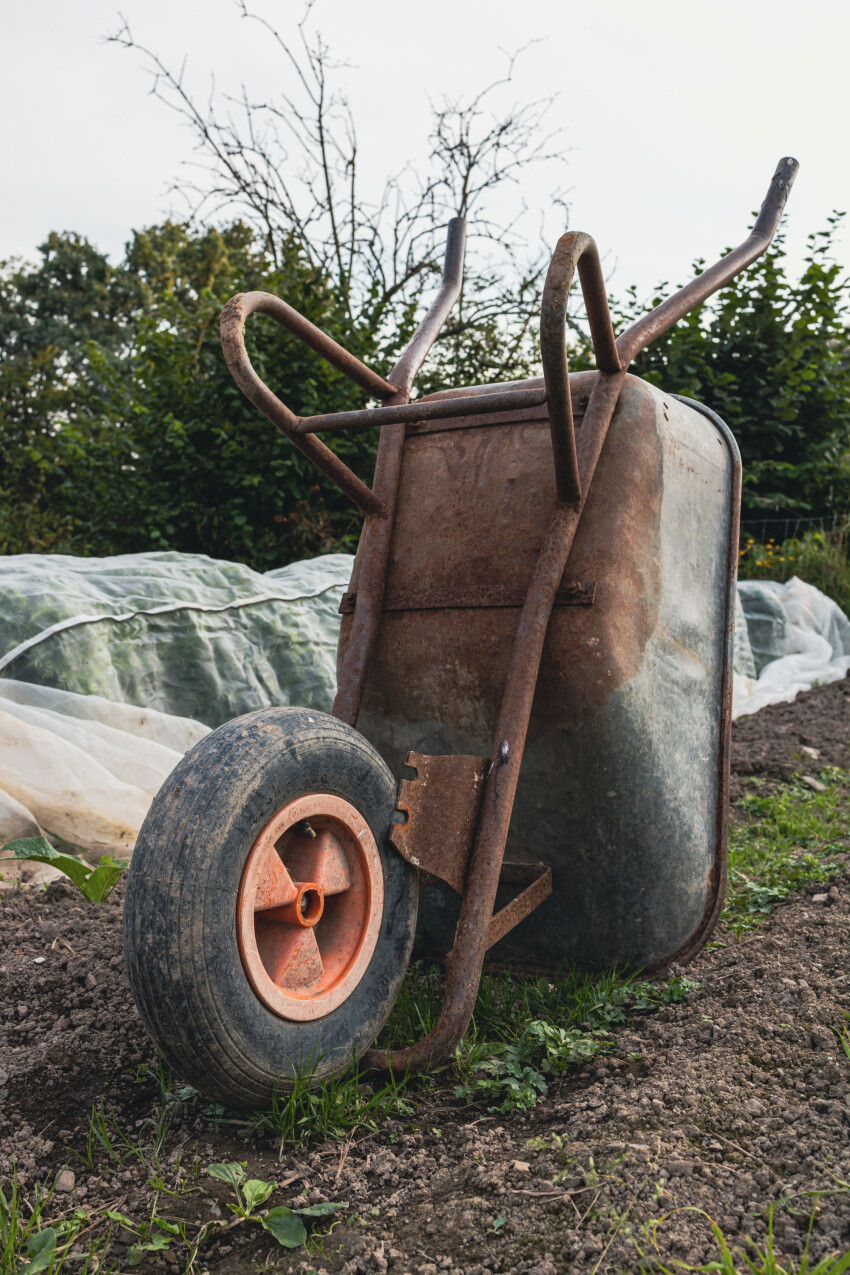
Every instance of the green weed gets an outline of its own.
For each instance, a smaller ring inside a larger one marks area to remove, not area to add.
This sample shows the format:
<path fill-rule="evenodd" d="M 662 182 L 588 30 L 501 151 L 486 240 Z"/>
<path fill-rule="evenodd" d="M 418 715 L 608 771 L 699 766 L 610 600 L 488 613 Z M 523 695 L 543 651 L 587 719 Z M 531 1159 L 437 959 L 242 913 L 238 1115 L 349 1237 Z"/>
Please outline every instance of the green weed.
<path fill-rule="evenodd" d="M 61 1270 L 79 1233 L 90 1220 L 82 1209 L 73 1209 L 68 1216 L 59 1215 L 48 1220 L 47 1211 L 53 1197 L 53 1188 L 35 1190 L 32 1203 L 24 1200 L 19 1188 L 15 1168 L 8 1197 L 0 1187 L 0 1270 L 6 1275 L 35 1275 L 39 1272 L 49 1272 L 55 1275 Z M 109 1236 L 89 1246 L 88 1252 L 83 1255 L 83 1275 L 94 1269 L 106 1270 L 104 1264 Z"/>
<path fill-rule="evenodd" d="M 850 1013 L 844 1011 L 843 1016 L 846 1021 L 843 1025 L 839 1025 L 833 1028 L 846 1056 L 850 1059 Z"/>
<path fill-rule="evenodd" d="M 285 1148 L 298 1149 L 313 1141 L 329 1137 L 340 1139 L 356 1128 L 363 1127 L 374 1130 L 382 1118 L 411 1115 L 414 1107 L 405 1095 L 409 1083 L 407 1077 L 390 1076 L 381 1084 L 364 1083 L 357 1061 L 344 1076 L 316 1080 L 317 1060 L 311 1059 L 299 1069 L 290 1088 L 275 1096 L 270 1111 L 255 1115 L 250 1122 L 253 1128 L 273 1135 L 279 1140 L 281 1156 Z"/>
<path fill-rule="evenodd" d="M 234 1192 L 236 1204 L 227 1203 L 226 1207 L 235 1215 L 235 1222 L 223 1225 L 226 1230 L 245 1222 L 255 1222 L 275 1238 L 282 1247 L 293 1250 L 307 1243 L 307 1230 L 303 1220 L 325 1218 L 349 1207 L 347 1203 L 325 1202 L 296 1209 L 280 1205 L 261 1214 L 255 1212 L 269 1197 L 276 1187 L 276 1183 L 247 1178 L 244 1166 L 240 1163 L 212 1164 L 209 1169 L 209 1175 L 230 1185 Z"/>
<path fill-rule="evenodd" d="M 597 979 L 570 973 L 553 979 L 530 980 L 509 975 L 497 980 L 483 979 L 471 1027 L 455 1056 L 455 1069 L 460 1079 L 455 1088 L 455 1097 L 486 1100 L 490 1110 L 505 1113 L 534 1106 L 548 1093 L 548 1079 L 617 1046 L 611 1029 L 624 1023 L 630 1015 L 654 1011 L 664 1004 L 682 1001 L 698 984 L 677 976 L 660 986 L 611 972 Z"/>
<path fill-rule="evenodd" d="M 825 880 L 838 869 L 833 855 L 844 849 L 848 833 L 848 788 L 850 776 L 839 769 L 826 769 L 820 775 L 826 786 L 825 793 L 815 792 L 796 779 L 773 794 L 762 795 L 757 791 L 748 795 L 739 803 L 748 818 L 748 823 L 730 829 L 728 894 L 722 919 L 725 927 L 737 936 L 761 923 L 775 905 L 807 883 Z"/>
<path fill-rule="evenodd" d="M 99 903 L 104 901 L 112 891 L 129 864 L 125 861 L 119 861 L 107 856 L 102 856 L 98 867 L 93 868 L 75 855 L 59 852 L 42 836 L 18 839 L 7 843 L 2 849 L 13 853 L 3 856 L 11 861 L 30 861 L 44 863 L 59 870 L 73 882 L 89 902 Z"/>
<path fill-rule="evenodd" d="M 834 1251 L 813 1264 L 810 1258 L 810 1244 L 817 1207 L 817 1201 L 811 1214 L 803 1253 L 799 1260 L 785 1257 L 777 1250 L 774 1238 L 774 1205 L 768 1211 L 768 1233 L 763 1246 L 748 1236 L 744 1237 L 744 1248 L 733 1250 L 717 1223 L 703 1210 L 694 1206 L 687 1206 L 667 1214 L 652 1224 L 652 1246 L 658 1254 L 658 1228 L 677 1213 L 688 1212 L 702 1216 L 710 1225 L 716 1245 L 716 1255 L 705 1264 L 693 1265 L 671 1258 L 671 1265 L 676 1271 L 711 1272 L 720 1275 L 842 1275 L 850 1269 L 850 1250 L 843 1253 Z M 652 1258 L 654 1269 L 662 1275 L 673 1275 L 672 1269 L 657 1257 Z"/>

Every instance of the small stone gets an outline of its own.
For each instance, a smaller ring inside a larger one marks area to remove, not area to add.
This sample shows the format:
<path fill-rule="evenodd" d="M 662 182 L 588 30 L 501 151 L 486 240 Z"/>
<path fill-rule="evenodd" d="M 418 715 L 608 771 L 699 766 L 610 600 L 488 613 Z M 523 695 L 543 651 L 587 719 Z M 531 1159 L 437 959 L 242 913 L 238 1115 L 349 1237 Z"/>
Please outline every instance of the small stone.
<path fill-rule="evenodd" d="M 530 1171 L 530 1163 L 519 1160 L 514 1160 L 511 1165 L 511 1167 L 515 1172 L 526 1173 Z"/>
<path fill-rule="evenodd" d="M 822 905 L 827 903 L 829 897 L 828 893 L 820 893 L 812 896 L 811 901 L 812 903 Z"/>
<path fill-rule="evenodd" d="M 811 776 L 805 775 L 801 775 L 802 781 L 811 789 L 816 792 L 827 792 L 827 787 L 825 784 Z"/>
<path fill-rule="evenodd" d="M 744 1110 L 753 1116 L 760 1116 L 764 1114 L 763 1104 L 756 1099 L 750 1099 L 744 1103 Z"/>
<path fill-rule="evenodd" d="M 76 1181 L 74 1172 L 66 1168 L 60 1172 L 56 1178 L 55 1187 L 56 1192 L 61 1193 L 73 1193 L 75 1188 Z"/>
<path fill-rule="evenodd" d="M 805 745 L 801 745 L 801 752 L 816 760 L 820 757 L 820 753 L 818 749 Z"/>
<path fill-rule="evenodd" d="M 1 1068 L 0 1069 L 0 1087 L 5 1087 L 8 1082 L 10 1077 L 8 1072 Z"/>
<path fill-rule="evenodd" d="M 45 963 L 46 959 L 45 957 L 36 957 L 33 962 L 35 964 L 41 964 Z"/>

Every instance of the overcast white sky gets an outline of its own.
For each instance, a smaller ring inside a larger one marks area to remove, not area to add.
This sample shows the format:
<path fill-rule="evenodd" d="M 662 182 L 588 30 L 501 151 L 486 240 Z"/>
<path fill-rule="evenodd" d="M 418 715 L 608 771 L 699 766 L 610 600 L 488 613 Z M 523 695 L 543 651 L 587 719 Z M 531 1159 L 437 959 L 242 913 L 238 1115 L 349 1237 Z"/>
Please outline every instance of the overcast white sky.
<path fill-rule="evenodd" d="M 779 156 L 796 155 L 802 166 L 789 204 L 788 247 L 794 261 L 801 259 L 807 233 L 822 228 L 832 208 L 850 209 L 850 164 L 847 157 L 849 4 L 844 0 L 546 0 L 317 0 L 317 21 L 336 53 L 352 64 L 346 75 L 367 177 L 374 179 L 425 152 L 429 94 L 456 94 L 483 86 L 503 68 L 500 48 L 512 50 L 534 39 L 515 76 L 517 99 L 557 93 L 550 122 L 564 129 L 561 183 L 571 188 L 571 227 L 592 233 L 608 261 L 614 292 L 634 281 L 643 294 L 661 279 L 685 282 L 695 255 L 710 257 L 744 237 L 750 211 L 759 205 Z M 0 219 L 0 256 L 31 256 L 49 230 L 77 230 L 117 258 L 131 228 L 153 223 L 172 207 L 169 186 L 189 152 L 190 137 L 174 115 L 148 95 L 149 80 L 139 56 L 102 42 L 119 23 L 116 0 L 7 0 L 3 6 L 2 157 L 6 194 Z M 122 0 L 135 35 L 176 66 L 187 52 L 189 81 L 203 90 L 212 71 L 223 90 L 248 83 L 257 96 L 272 93 L 286 72 L 259 29 L 240 20 L 232 0 Z M 531 208 L 544 207 L 554 179 L 552 171 L 529 176 L 522 193 Z M 263 13 L 286 27 L 302 12 L 297 0 L 258 0 Z M 844 233 L 841 258 L 850 263 L 850 234 Z"/>

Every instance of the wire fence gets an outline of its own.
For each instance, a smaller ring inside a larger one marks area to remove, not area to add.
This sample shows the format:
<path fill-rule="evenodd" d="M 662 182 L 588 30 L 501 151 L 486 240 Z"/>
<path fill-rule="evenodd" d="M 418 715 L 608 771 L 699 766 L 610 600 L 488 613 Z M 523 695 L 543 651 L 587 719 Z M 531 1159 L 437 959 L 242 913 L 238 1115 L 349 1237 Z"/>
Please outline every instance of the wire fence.
<path fill-rule="evenodd" d="M 811 517 L 743 519 L 740 525 L 740 533 L 742 544 L 751 538 L 758 544 L 766 544 L 770 539 L 779 544 L 792 539 L 798 539 L 807 532 L 818 530 L 823 532 L 832 530 L 835 526 L 847 523 L 848 515 L 836 513 L 828 516 Z"/>

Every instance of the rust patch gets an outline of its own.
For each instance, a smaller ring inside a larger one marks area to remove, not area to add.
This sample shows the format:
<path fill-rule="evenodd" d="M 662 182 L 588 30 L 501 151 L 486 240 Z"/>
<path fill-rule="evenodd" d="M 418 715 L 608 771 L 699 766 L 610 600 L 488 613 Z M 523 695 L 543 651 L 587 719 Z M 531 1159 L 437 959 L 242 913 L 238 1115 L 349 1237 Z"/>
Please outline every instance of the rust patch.
<path fill-rule="evenodd" d="M 415 779 L 402 781 L 397 806 L 409 816 L 406 823 L 392 825 L 390 838 L 404 859 L 420 870 L 444 881 L 459 894 L 463 891 L 488 762 L 487 758 L 459 755 L 425 755 L 410 751 L 406 764 L 417 771 Z"/>
<path fill-rule="evenodd" d="M 501 584 L 449 588 L 430 593 L 419 590 L 389 590 L 385 593 L 382 611 L 420 611 L 425 610 L 521 608 L 525 600 L 525 591 L 507 588 Z M 593 606 L 596 594 L 596 582 L 563 581 L 559 588 L 554 601 L 556 606 Z M 340 615 L 354 614 L 357 603 L 357 591 L 348 591 L 341 600 L 339 610 Z"/>
<path fill-rule="evenodd" d="M 523 884 L 527 887 L 511 901 L 492 916 L 488 928 L 487 949 L 491 948 L 551 895 L 553 888 L 551 867 L 543 863 L 531 864 L 504 863 L 499 882 L 507 884 Z"/>

